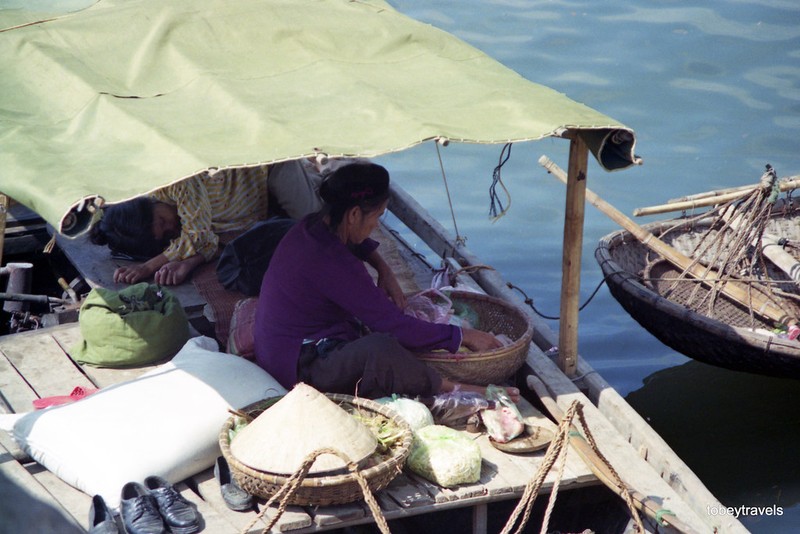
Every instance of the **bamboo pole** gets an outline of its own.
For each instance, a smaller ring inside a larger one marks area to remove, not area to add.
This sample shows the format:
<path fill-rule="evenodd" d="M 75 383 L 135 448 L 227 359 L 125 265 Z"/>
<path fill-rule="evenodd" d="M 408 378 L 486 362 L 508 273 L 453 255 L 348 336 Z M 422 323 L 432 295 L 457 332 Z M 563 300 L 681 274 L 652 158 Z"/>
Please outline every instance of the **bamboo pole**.
<path fill-rule="evenodd" d="M 668 200 L 667 203 L 668 204 L 700 199 L 735 192 L 744 192 L 746 193 L 751 191 L 758 186 L 750 185 L 744 185 L 746 186 L 741 186 L 716 190 L 688 195 L 673 199 Z M 797 175 L 783 178 L 784 181 L 789 182 L 800 180 L 800 176 Z"/>
<path fill-rule="evenodd" d="M 7 219 L 9 207 L 9 198 L 7 195 L 0 193 L 0 265 L 2 265 L 3 257 L 3 251 L 5 243 L 5 234 L 7 223 Z"/>
<path fill-rule="evenodd" d="M 718 194 L 712 192 L 699 194 L 693 198 L 685 197 L 685 200 L 669 201 L 665 204 L 650 207 L 638 208 L 633 211 L 633 216 L 644 216 L 669 212 L 691 210 L 699 207 L 703 207 L 721 204 L 743 197 L 759 187 L 759 185 L 753 185 L 740 188 L 733 188 L 730 190 L 724 190 Z M 788 191 L 800 187 L 800 179 L 795 179 L 779 182 L 779 187 L 781 192 Z"/>
<path fill-rule="evenodd" d="M 759 294 L 751 292 L 746 284 L 730 279 L 721 279 L 718 274 L 699 265 L 689 258 L 632 221 L 618 210 L 587 189 L 586 197 L 589 202 L 630 233 L 643 244 L 658 253 L 668 261 L 712 288 L 716 288 L 730 298 L 741 304 L 750 308 L 759 315 L 768 319 L 787 326 L 798 324 L 798 319 L 788 314 L 773 302 Z M 539 160 L 540 164 L 561 181 L 566 183 L 567 177 L 563 170 L 544 155 Z"/>
<path fill-rule="evenodd" d="M 562 258 L 562 282 L 560 302 L 559 347 L 558 365 L 568 377 L 574 377 L 577 370 L 578 344 L 578 326 L 580 275 L 585 207 L 586 177 L 588 158 L 588 147 L 579 135 L 574 135 L 571 139 L 570 144 L 565 213 Z"/>
<path fill-rule="evenodd" d="M 613 471 L 601 457 L 582 436 L 573 424 L 570 429 L 569 442 L 573 449 L 581 458 L 602 483 L 620 497 L 623 497 L 623 488 L 630 495 L 636 508 L 661 526 L 669 526 L 684 534 L 688 534 L 696 532 L 693 528 L 686 524 L 673 514 L 663 514 L 663 506 L 653 498 L 644 495 L 614 475 Z M 558 422 L 564 418 L 564 413 L 553 398 L 544 383 L 537 376 L 529 375 L 526 381 L 529 388 L 535 392 L 550 415 Z"/>

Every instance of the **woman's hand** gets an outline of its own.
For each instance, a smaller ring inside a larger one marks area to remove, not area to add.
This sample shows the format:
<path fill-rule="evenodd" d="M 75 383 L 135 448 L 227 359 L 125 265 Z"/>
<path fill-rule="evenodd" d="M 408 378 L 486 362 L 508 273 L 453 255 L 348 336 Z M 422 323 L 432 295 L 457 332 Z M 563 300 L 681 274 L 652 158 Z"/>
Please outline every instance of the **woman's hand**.
<path fill-rule="evenodd" d="M 170 285 L 178 285 L 184 282 L 195 267 L 205 260 L 201 255 L 196 255 L 184 260 L 174 261 L 164 264 L 159 270 L 155 272 L 154 280 L 157 284 L 169 286 Z"/>
<path fill-rule="evenodd" d="M 462 344 L 471 351 L 476 352 L 480 352 L 497 349 L 503 346 L 502 342 L 493 335 L 487 332 L 469 328 L 462 328 Z"/>
<path fill-rule="evenodd" d="M 122 266 L 116 269 L 114 273 L 114 282 L 121 283 L 134 284 L 138 282 L 149 278 L 153 273 L 152 267 L 145 263 L 141 264 L 135 264 L 126 266 Z"/>

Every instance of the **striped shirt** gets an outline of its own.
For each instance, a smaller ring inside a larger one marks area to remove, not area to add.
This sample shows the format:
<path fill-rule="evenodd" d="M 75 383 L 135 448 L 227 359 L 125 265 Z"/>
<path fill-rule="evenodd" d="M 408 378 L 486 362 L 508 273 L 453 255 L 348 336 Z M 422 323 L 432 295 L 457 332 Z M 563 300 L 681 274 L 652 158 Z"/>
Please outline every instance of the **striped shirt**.
<path fill-rule="evenodd" d="M 200 253 L 208 262 L 215 256 L 219 242 L 218 234 L 222 232 L 247 229 L 255 223 L 267 219 L 268 197 L 267 185 L 268 165 L 262 165 L 245 168 L 234 168 L 206 171 L 156 191 L 151 196 L 158 201 L 176 206 L 181 224 L 181 235 L 172 241 L 163 254 L 171 261 L 182 260 Z"/>

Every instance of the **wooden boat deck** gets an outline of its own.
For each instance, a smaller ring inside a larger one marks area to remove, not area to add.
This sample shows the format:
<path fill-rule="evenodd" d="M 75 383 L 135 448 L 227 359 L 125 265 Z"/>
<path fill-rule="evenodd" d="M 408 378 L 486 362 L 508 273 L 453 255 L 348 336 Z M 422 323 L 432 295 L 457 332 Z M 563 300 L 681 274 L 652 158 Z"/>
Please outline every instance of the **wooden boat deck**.
<path fill-rule="evenodd" d="M 2 409 L 8 413 L 19 413 L 32 410 L 32 400 L 43 397 L 68 394 L 75 386 L 102 388 L 140 375 L 152 367 L 120 370 L 95 368 L 74 363 L 68 349 L 81 338 L 78 323 L 0 337 L 0 365 Z M 483 433 L 477 439 L 484 457 L 480 482 L 446 490 L 405 471 L 377 496 L 384 516 L 389 520 L 454 508 L 474 508 L 475 531 L 481 532 L 485 523 L 487 505 L 494 501 L 518 498 L 539 469 L 545 451 L 521 455 L 506 454 L 494 448 Z M 87 531 L 91 497 L 69 486 L 27 457 L 5 433 L 0 433 L 0 474 L 5 475 L 0 483 L 17 485 L 64 514 L 66 520 Z M 240 532 L 256 515 L 255 511 L 243 513 L 228 510 L 221 498 L 218 485 L 210 468 L 177 485 L 182 494 L 197 506 L 205 521 L 205 532 Z M 328 530 L 372 521 L 369 508 L 363 503 L 312 508 L 290 507 L 274 527 L 275 531 L 312 532 Z M 560 488 L 564 490 L 598 484 L 596 477 L 574 453 L 570 453 Z M 543 424 L 556 426 L 525 401 L 521 405 L 526 416 L 541 417 Z M 554 474 L 550 473 L 543 488 L 548 491 L 554 481 Z M 251 531 L 261 532 L 265 525 L 259 521 Z M 259 509 L 265 501 L 259 500 Z"/>

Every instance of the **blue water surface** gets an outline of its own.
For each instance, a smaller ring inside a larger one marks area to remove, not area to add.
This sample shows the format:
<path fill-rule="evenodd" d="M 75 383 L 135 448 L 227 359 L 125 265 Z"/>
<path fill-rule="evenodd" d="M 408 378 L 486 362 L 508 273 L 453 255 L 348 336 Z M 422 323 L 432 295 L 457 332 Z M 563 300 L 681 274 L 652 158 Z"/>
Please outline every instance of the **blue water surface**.
<path fill-rule="evenodd" d="M 769 162 L 781 177 L 800 174 L 800 3 L 793 0 L 664 1 L 607 0 L 602 2 L 530 0 L 456 1 L 389 0 L 400 11 L 455 34 L 531 80 L 553 88 L 635 129 L 643 166 L 609 174 L 590 161 L 588 187 L 630 217 L 636 207 L 656 205 L 687 194 L 756 183 Z M 740 517 L 753 533 L 800 532 L 800 382 L 732 372 L 695 362 L 661 344 L 634 321 L 603 287 L 580 315 L 579 338 L 581 354 L 643 415 L 726 506 L 776 506 L 783 514 Z M 501 146 L 451 146 L 441 149 L 458 231 L 472 251 L 533 297 L 536 308 L 546 315 L 558 316 L 565 188 L 538 165 L 538 157 L 546 154 L 566 169 L 568 141 L 546 140 L 514 146 L 502 177 L 512 196 L 508 214 L 494 223 L 488 219 L 490 177 L 500 155 Z M 454 232 L 435 147 L 431 144 L 382 159 L 397 180 Z M 593 255 L 598 239 L 620 227 L 599 211 L 587 205 L 582 266 L 582 298 L 587 299 L 603 277 Z M 635 219 L 642 224 L 660 217 Z"/>

